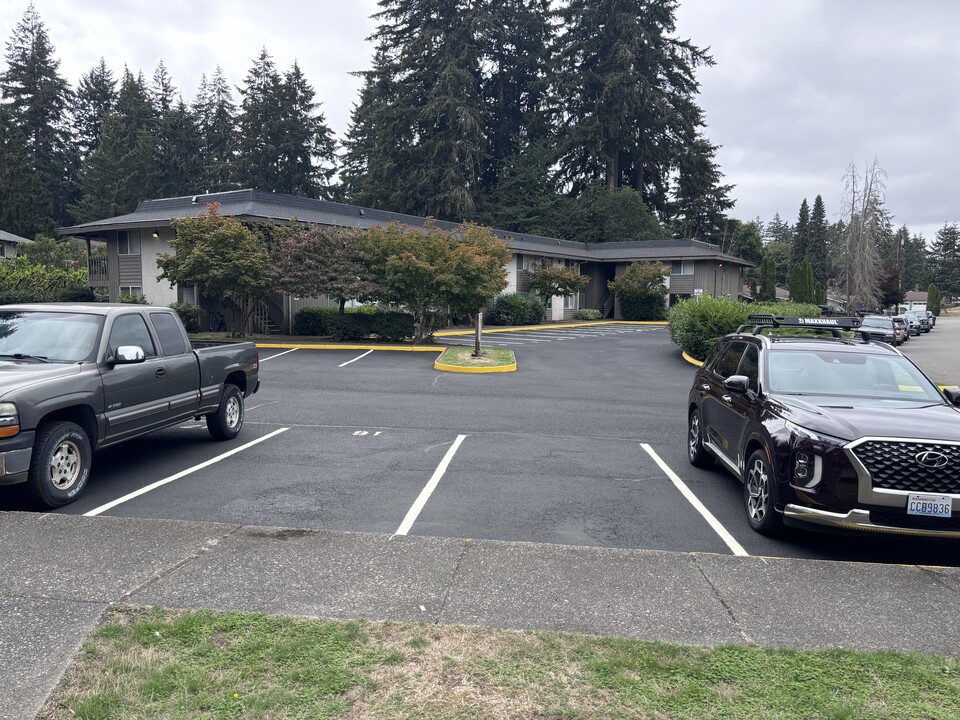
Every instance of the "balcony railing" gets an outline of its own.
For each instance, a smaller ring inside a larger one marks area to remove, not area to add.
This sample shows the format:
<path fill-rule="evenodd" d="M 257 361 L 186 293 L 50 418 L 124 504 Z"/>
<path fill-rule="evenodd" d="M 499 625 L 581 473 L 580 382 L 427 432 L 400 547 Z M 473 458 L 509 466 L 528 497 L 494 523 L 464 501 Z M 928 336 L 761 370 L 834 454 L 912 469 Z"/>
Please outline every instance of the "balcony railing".
<path fill-rule="evenodd" d="M 107 256 L 96 256 L 88 258 L 88 283 L 90 287 L 105 287 L 109 285 Z"/>

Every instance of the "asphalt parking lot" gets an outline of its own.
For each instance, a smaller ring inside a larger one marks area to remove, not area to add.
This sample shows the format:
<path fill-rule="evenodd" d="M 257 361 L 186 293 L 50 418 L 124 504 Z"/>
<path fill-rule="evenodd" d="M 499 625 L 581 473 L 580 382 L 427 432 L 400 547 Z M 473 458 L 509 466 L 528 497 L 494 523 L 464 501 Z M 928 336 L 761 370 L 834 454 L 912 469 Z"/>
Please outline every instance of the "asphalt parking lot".
<path fill-rule="evenodd" d="M 694 469 L 686 462 L 684 405 L 692 373 L 662 326 L 603 326 L 489 335 L 489 344 L 513 344 L 520 367 L 516 373 L 479 376 L 434 371 L 432 353 L 267 349 L 262 350 L 262 390 L 247 401 L 246 426 L 238 439 L 227 443 L 211 442 L 203 423 L 188 423 L 97 454 L 92 482 L 82 499 L 58 512 L 456 538 L 538 542 L 580 546 L 952 565 L 960 564 L 950 543 L 900 539 L 839 537 L 800 532 L 776 541 L 754 534 L 742 516 L 740 484 L 725 472 Z M 910 343 L 917 349 L 947 335 L 941 329 Z M 19 509 L 16 498 L 6 495 L 0 509 Z"/>

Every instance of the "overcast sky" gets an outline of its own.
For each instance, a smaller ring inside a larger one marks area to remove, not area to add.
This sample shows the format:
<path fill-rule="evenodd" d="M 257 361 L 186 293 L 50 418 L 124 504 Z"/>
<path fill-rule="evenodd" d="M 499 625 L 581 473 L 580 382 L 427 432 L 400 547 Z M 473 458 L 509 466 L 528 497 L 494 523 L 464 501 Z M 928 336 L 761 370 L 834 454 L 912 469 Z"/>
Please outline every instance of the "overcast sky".
<path fill-rule="evenodd" d="M 875 159 L 887 174 L 886 201 L 895 223 L 923 233 L 929 242 L 944 223 L 960 221 L 960 0 L 680 0 L 677 34 L 711 50 L 717 65 L 699 72 L 709 140 L 722 146 L 717 157 L 737 203 L 731 216 L 768 222 L 775 213 L 795 223 L 801 201 L 822 194 L 830 221 L 839 218 L 844 173 L 851 160 L 861 168 Z M 61 62 L 61 73 L 72 85 L 102 57 L 118 77 L 125 64 L 150 79 L 161 58 L 187 101 L 192 100 L 202 73 L 209 77 L 219 64 L 231 85 L 239 86 L 263 46 L 283 71 L 296 59 L 315 90 L 329 125 L 342 138 L 360 83 L 348 73 L 369 67 L 375 0 L 235 0 L 226 3 L 209 0 L 33 0 Z M 4 0 L 0 6 L 0 37 L 6 43 L 30 0 Z"/>

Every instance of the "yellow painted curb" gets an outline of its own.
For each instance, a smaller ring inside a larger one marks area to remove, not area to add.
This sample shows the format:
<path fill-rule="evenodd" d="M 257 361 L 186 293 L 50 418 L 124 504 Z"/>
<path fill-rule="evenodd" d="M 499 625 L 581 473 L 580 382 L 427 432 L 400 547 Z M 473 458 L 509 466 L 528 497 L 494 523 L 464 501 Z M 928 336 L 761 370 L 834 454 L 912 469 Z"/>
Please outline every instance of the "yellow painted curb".
<path fill-rule="evenodd" d="M 605 325 L 633 325 L 668 326 L 667 321 L 596 321 L 592 322 L 522 326 L 507 328 L 483 329 L 483 334 L 505 333 L 560 329 L 590 327 Z M 442 331 L 434 333 L 434 337 L 447 337 L 471 335 L 475 335 L 475 329 L 461 331 Z"/>
<path fill-rule="evenodd" d="M 320 344 L 274 343 L 256 343 L 257 348 L 288 349 L 324 350 L 364 350 L 387 351 L 416 352 L 442 352 L 446 350 L 446 346 L 409 346 L 387 345 Z"/>
<path fill-rule="evenodd" d="M 682 354 L 683 359 L 689 363 L 698 367 L 702 367 L 704 363 L 696 359 L 689 355 L 684 351 Z"/>
<path fill-rule="evenodd" d="M 442 364 L 437 361 L 434 365 L 435 370 L 448 372 L 469 373 L 495 373 L 512 372 L 517 370 L 517 364 L 499 366 L 481 367 L 467 367 Z"/>

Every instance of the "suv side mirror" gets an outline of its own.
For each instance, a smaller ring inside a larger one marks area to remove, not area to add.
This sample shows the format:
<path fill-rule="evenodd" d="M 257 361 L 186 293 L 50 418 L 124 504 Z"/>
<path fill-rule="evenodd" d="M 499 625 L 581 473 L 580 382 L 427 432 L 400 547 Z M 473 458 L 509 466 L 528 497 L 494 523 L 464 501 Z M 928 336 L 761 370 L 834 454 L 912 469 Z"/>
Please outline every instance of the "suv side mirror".
<path fill-rule="evenodd" d="M 960 388 L 945 388 L 943 392 L 951 403 L 956 406 L 960 406 Z"/>
<path fill-rule="evenodd" d="M 744 375 L 734 375 L 725 379 L 723 384 L 725 389 L 732 392 L 744 394 L 749 390 L 749 378 Z"/>

